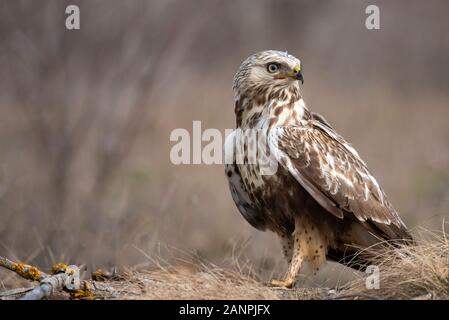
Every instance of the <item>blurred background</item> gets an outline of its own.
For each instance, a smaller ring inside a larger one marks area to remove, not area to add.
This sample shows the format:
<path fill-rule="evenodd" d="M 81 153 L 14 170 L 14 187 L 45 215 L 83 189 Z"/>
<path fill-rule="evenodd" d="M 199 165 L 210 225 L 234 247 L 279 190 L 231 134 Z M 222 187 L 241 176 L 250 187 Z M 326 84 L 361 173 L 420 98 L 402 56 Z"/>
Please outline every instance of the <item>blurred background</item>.
<path fill-rule="evenodd" d="M 248 261 L 262 278 L 285 269 L 276 236 L 252 229 L 240 215 L 231 198 L 222 165 L 173 165 L 170 161 L 170 132 L 177 127 L 192 131 L 192 120 L 202 120 L 202 128 L 234 128 L 232 78 L 241 61 L 254 52 L 267 49 L 285 50 L 303 60 L 305 83 L 302 93 L 310 109 L 324 115 L 345 138 L 355 146 L 383 187 L 408 226 L 440 229 L 444 218 L 449 216 L 449 26 L 447 1 L 292 1 L 264 0 L 228 1 L 170 0 L 22 1 L 0 0 L 0 255 L 46 268 L 60 260 L 97 267 L 124 266 L 144 266 L 152 256 L 172 260 L 181 252 L 197 259 L 224 265 L 235 259 Z M 81 12 L 81 30 L 71 32 L 65 28 L 65 9 L 68 4 L 77 4 Z M 365 9 L 371 3 L 380 7 L 380 30 L 367 30 Z"/>

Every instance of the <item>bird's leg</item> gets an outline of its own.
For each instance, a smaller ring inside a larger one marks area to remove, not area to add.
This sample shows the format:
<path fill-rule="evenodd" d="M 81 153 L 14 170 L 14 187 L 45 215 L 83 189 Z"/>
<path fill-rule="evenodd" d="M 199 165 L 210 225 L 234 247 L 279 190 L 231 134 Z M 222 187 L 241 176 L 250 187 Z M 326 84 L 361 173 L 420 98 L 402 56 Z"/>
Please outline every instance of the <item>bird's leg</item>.
<path fill-rule="evenodd" d="M 290 251 L 288 251 L 290 255 L 288 260 L 289 264 L 289 268 L 287 273 L 283 280 L 272 280 L 271 283 L 273 286 L 291 288 L 293 287 L 295 283 L 301 267 L 302 263 L 304 259 L 304 255 L 301 249 L 300 244 L 300 233 L 295 231 L 292 237 L 289 237 L 289 245 Z M 284 255 L 286 252 L 284 249 Z"/>
<path fill-rule="evenodd" d="M 294 239 L 291 235 L 287 235 L 283 234 L 285 235 L 281 235 L 281 242 L 283 253 L 283 255 L 287 263 L 290 264 L 291 260 L 292 260 L 294 244 Z"/>

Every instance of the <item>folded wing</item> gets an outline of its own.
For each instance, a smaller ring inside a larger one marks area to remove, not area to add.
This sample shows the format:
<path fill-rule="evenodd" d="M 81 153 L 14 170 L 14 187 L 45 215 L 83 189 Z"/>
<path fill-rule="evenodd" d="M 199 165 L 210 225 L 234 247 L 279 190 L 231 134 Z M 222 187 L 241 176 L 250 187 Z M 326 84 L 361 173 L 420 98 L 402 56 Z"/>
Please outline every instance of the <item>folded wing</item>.
<path fill-rule="evenodd" d="M 411 239 L 406 228 L 375 178 L 371 174 L 366 165 L 352 146 L 333 130 L 331 126 L 319 115 L 315 115 L 312 119 L 309 126 L 302 127 L 296 126 L 277 127 L 270 130 L 269 139 L 270 150 L 281 165 L 288 170 L 316 201 L 330 213 L 343 220 L 345 215 L 352 214 L 363 224 L 382 239 Z"/>

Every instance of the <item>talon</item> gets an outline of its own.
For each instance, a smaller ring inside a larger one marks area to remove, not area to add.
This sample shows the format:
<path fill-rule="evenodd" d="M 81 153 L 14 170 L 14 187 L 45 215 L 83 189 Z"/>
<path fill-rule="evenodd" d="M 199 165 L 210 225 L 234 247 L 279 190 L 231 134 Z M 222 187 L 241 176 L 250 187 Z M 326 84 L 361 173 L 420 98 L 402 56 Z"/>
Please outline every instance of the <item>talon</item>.
<path fill-rule="evenodd" d="M 277 280 L 273 279 L 272 281 L 271 279 L 271 285 L 277 287 L 282 287 L 291 289 L 294 285 L 294 281 L 290 279 L 281 280 Z"/>

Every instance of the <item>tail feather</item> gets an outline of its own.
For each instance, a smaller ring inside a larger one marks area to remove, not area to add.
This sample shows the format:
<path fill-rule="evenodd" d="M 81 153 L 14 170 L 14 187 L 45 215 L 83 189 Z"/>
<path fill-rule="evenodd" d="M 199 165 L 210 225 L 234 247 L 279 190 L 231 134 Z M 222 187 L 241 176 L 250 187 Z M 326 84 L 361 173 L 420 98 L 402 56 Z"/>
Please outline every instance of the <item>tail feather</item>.
<path fill-rule="evenodd" d="M 368 249 L 356 248 L 347 246 L 345 250 L 330 248 L 329 249 L 326 255 L 328 259 L 342 264 L 353 269 L 364 272 L 368 266 L 373 265 L 374 261 L 372 260 L 377 254 L 382 252 L 382 249 L 395 247 L 400 247 L 406 245 L 412 245 L 415 243 L 412 237 L 409 235 L 408 239 L 389 240 L 385 242 L 379 242 L 379 244 L 372 247 Z"/>

